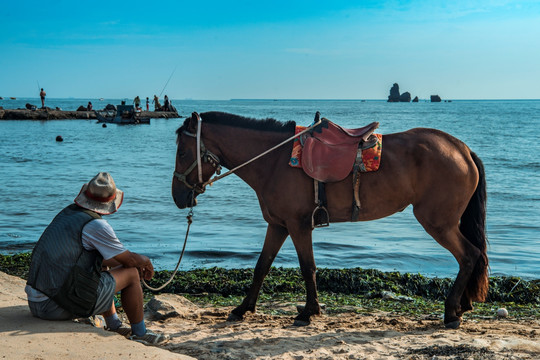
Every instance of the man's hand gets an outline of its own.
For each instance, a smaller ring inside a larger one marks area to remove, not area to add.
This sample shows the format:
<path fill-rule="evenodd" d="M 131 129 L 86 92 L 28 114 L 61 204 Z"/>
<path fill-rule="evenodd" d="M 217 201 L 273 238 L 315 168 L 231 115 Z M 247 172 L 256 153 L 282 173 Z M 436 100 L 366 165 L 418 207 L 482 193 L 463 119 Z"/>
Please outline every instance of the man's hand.
<path fill-rule="evenodd" d="M 153 266 L 149 260 L 148 263 L 145 265 L 139 268 L 139 272 L 142 279 L 147 280 L 149 280 L 153 278 L 154 272 Z"/>
<path fill-rule="evenodd" d="M 131 252 L 127 250 L 122 253 L 114 257 L 114 259 L 127 268 L 135 267 L 137 268 L 142 279 L 149 280 L 153 277 L 154 273 L 154 269 L 150 259 L 146 256 Z"/>

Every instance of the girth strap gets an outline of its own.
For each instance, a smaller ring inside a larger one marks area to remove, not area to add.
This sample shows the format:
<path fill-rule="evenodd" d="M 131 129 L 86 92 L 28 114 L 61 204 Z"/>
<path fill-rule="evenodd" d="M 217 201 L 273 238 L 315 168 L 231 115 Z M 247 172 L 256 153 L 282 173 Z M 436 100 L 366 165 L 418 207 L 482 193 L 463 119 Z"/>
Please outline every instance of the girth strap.
<path fill-rule="evenodd" d="M 357 154 L 353 168 L 353 180 L 352 184 L 353 188 L 354 199 L 352 207 L 352 216 L 351 221 L 358 221 L 359 212 L 361 208 L 360 197 L 359 199 L 360 177 L 360 162 L 362 162 L 362 151 L 360 148 L 357 152 Z"/>

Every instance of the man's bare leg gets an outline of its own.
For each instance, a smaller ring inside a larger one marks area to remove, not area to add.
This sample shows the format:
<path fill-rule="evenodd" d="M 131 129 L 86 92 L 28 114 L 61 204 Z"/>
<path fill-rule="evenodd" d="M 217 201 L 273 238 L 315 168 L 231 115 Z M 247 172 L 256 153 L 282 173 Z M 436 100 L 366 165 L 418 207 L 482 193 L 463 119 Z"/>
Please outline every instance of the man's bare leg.
<path fill-rule="evenodd" d="M 119 267 L 109 271 L 116 281 L 116 285 L 115 292 L 121 291 L 121 296 L 122 306 L 131 324 L 139 323 L 144 320 L 143 299 L 143 293 L 137 268 L 129 268 Z M 113 302 L 112 308 L 109 310 L 111 315 L 116 312 Z"/>

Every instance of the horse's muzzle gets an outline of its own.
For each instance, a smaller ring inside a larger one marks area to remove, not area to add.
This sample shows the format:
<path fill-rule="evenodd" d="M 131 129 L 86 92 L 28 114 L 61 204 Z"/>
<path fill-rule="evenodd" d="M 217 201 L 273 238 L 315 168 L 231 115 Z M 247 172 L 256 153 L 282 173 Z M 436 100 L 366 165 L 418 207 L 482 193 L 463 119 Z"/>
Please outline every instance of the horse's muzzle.
<path fill-rule="evenodd" d="M 195 197 L 194 192 L 190 191 L 179 195 L 173 193 L 173 199 L 176 205 L 179 209 L 184 209 L 188 207 L 193 207 L 197 205 L 197 200 Z"/>

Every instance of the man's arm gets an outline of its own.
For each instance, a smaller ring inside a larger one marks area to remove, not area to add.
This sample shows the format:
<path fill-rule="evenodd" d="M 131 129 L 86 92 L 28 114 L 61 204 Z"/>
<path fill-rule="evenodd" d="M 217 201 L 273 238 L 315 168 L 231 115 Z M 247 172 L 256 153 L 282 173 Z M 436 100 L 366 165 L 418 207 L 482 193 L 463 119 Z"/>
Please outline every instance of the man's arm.
<path fill-rule="evenodd" d="M 150 260 L 147 256 L 141 255 L 127 250 L 119 254 L 108 260 L 104 261 L 104 265 L 111 266 L 109 263 L 118 263 L 126 268 L 130 268 L 134 267 L 138 269 L 141 276 L 144 280 L 149 280 L 153 277 L 154 273 L 154 269 L 152 264 Z"/>

